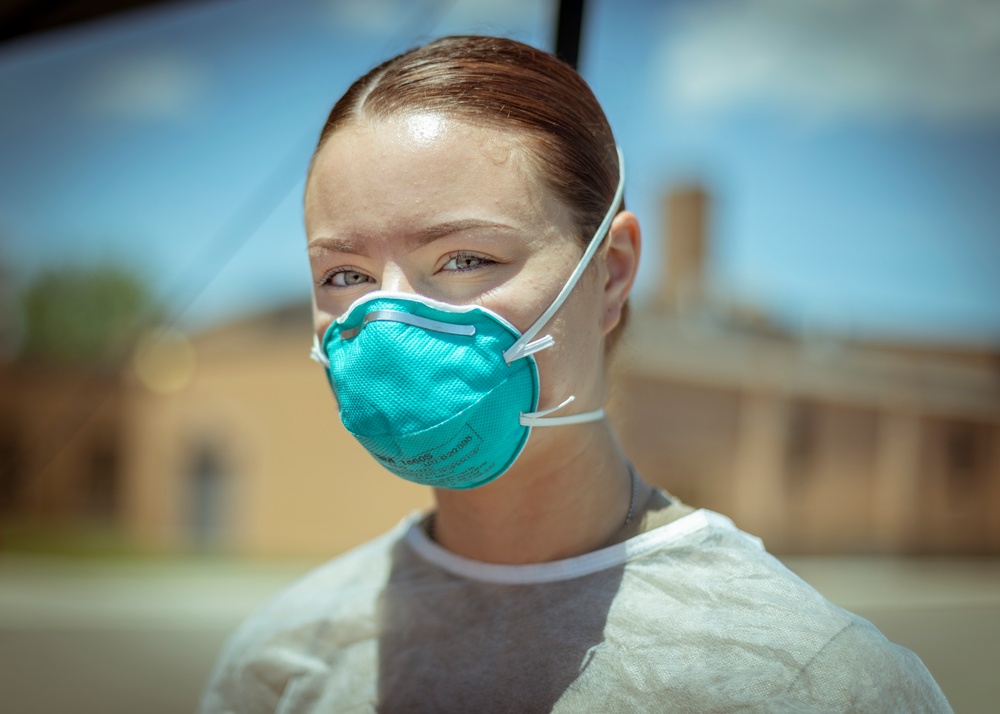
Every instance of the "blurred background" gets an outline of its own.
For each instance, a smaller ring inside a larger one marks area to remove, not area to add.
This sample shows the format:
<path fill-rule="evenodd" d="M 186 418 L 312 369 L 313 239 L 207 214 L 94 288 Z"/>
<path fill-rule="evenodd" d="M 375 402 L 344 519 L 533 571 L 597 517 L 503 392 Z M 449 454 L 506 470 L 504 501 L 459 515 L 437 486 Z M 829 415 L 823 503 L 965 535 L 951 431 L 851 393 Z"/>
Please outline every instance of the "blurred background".
<path fill-rule="evenodd" d="M 201 2 L 29 2 L 0 2 L 0 707 L 5 711 L 190 711 L 224 636 L 246 613 L 304 570 L 384 531 L 410 511 L 430 506 L 430 494 L 379 469 L 341 427 L 321 369 L 310 361 L 309 277 L 300 207 L 305 169 L 325 114 L 353 79 L 384 59 L 442 34 L 497 33 L 553 50 L 560 3 L 530 0 L 208 0 Z M 608 114 L 628 163 L 627 202 L 644 224 L 644 255 L 629 330 L 618 351 L 612 418 L 641 474 L 688 503 L 726 513 L 835 602 L 858 612 L 922 657 L 958 711 L 994 711 L 1000 692 L 1000 383 L 1000 4 L 987 0 L 700 0 L 590 0 L 584 6 L 578 65 Z"/>

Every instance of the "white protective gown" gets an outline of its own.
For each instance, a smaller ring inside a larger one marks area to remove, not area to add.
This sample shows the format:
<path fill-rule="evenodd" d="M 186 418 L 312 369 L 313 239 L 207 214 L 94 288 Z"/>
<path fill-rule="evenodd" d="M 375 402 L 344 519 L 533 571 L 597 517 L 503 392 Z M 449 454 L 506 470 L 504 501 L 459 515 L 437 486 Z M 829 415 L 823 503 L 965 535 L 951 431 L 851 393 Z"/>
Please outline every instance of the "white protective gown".
<path fill-rule="evenodd" d="M 386 534 L 313 571 L 279 595 L 229 637 L 201 701 L 201 713 L 314 712 L 555 712 L 573 714 L 584 712 L 951 712 L 946 698 L 916 655 L 890 642 L 870 623 L 831 604 L 764 550 L 759 540 L 736 529 L 729 518 L 701 509 L 614 546 L 563 561 L 521 566 L 486 564 L 458 557 L 428 539 L 414 514 Z"/>

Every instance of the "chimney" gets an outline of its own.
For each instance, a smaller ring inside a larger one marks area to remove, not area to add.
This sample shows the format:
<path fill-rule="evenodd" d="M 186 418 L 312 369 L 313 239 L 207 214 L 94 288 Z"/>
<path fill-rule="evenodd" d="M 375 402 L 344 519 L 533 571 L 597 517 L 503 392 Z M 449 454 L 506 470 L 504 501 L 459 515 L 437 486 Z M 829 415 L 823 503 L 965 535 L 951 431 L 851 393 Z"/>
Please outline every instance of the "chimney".
<path fill-rule="evenodd" d="M 665 279 L 661 278 L 655 304 L 659 310 L 671 313 L 687 312 L 701 302 L 704 297 L 704 265 L 707 239 L 706 235 L 709 200 L 707 192 L 698 185 L 674 188 L 667 195 L 664 201 L 664 218 L 666 245 L 664 253 L 664 269 Z"/>

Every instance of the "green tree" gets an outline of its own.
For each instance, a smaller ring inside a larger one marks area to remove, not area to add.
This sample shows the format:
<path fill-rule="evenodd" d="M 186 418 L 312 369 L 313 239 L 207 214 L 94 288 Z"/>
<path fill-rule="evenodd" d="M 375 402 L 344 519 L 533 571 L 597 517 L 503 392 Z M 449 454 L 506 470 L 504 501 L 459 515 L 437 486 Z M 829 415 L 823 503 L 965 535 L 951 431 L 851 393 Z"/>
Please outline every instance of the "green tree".
<path fill-rule="evenodd" d="M 140 277 L 121 266 L 105 264 L 88 267 L 66 266 L 41 271 L 32 278 L 22 294 L 23 330 L 20 354 L 23 359 L 82 366 L 113 367 L 126 357 L 141 327 L 155 323 L 152 298 Z"/>

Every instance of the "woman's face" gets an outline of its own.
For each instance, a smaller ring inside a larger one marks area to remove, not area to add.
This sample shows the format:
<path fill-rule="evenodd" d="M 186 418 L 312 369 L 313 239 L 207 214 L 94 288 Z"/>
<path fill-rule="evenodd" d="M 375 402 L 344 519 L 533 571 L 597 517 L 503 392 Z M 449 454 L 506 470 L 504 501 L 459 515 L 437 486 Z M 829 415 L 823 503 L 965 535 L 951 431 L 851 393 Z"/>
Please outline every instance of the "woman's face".
<path fill-rule="evenodd" d="M 305 195 L 305 220 L 313 284 L 315 330 L 318 336 L 356 300 L 373 290 L 411 292 L 448 303 L 482 305 L 503 316 L 523 332 L 549 307 L 583 253 L 568 212 L 537 179 L 517 143 L 498 131 L 476 127 L 436 114 L 420 114 L 361 122 L 334 131 L 316 157 Z M 539 409 L 554 405 L 572 393 L 581 401 L 566 413 L 597 408 L 601 384 L 586 385 L 582 382 L 601 382 L 603 349 L 601 270 L 599 266 L 586 272 L 563 307 L 539 335 L 552 334 L 556 346 L 537 354 L 542 388 Z"/>

